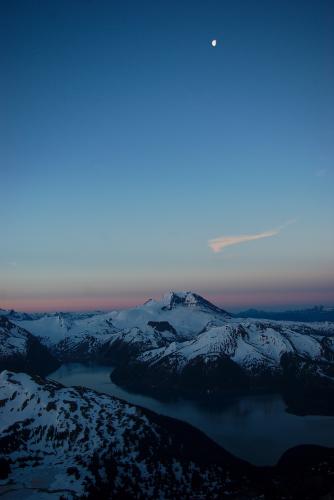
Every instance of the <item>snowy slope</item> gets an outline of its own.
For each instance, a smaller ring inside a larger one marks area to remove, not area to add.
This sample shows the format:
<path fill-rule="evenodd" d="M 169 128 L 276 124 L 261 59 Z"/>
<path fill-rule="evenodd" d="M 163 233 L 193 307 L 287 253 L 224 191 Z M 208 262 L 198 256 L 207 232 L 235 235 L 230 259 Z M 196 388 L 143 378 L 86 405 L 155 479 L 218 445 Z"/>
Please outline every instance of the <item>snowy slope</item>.
<path fill-rule="evenodd" d="M 0 318 L 0 359 L 6 358 L 13 355 L 20 355 L 24 356 L 27 354 L 28 342 L 28 333 L 21 328 L 15 325 L 4 318 Z"/>
<path fill-rule="evenodd" d="M 0 370 L 9 368 L 19 370 L 26 370 L 42 374 L 46 373 L 57 368 L 59 364 L 56 360 L 42 344 L 32 335 L 27 331 L 8 320 L 6 316 L 0 316 Z"/>
<path fill-rule="evenodd" d="M 314 323 L 310 324 L 239 318 L 232 318 L 227 315 L 222 317 L 213 312 L 211 319 L 201 330 L 183 337 L 176 337 L 166 344 L 141 350 L 126 366 L 119 365 L 111 374 L 113 381 L 132 390 L 150 393 L 158 397 L 162 395 L 181 395 L 202 399 L 207 393 L 213 397 L 234 391 L 263 390 L 280 390 L 287 385 L 289 376 L 298 379 L 298 384 L 302 383 L 302 378 L 307 377 L 315 387 L 319 387 L 319 380 L 328 378 L 328 389 L 331 393 L 334 386 L 334 325 L 330 323 Z"/>
<path fill-rule="evenodd" d="M 123 332 L 128 332 L 135 328 L 139 332 L 150 334 L 156 330 L 173 333 L 182 338 L 191 338 L 196 336 L 210 324 L 218 326 L 228 322 L 235 323 L 245 322 L 252 323 L 260 322 L 258 320 L 233 318 L 225 311 L 215 306 L 198 295 L 191 292 L 169 292 L 163 296 L 160 301 L 150 300 L 143 305 L 128 309 L 118 311 L 89 313 L 62 313 L 30 315 L 27 319 L 25 313 L 11 312 L 12 317 L 16 318 L 15 322 L 41 339 L 45 345 L 53 346 L 70 338 L 82 338 L 86 336 L 92 336 L 101 338 L 105 335 Z M 264 320 L 263 323 L 283 324 L 298 332 L 319 335 L 334 334 L 334 324 L 329 322 L 311 324 L 287 322 L 279 322 Z M 152 326 L 151 322 L 161 324 L 162 328 L 158 325 Z"/>
<path fill-rule="evenodd" d="M 247 471 L 248 465 L 230 455 L 190 426 L 165 417 L 161 417 L 113 397 L 82 388 L 66 388 L 57 383 L 19 373 L 5 371 L 0 374 L 0 492 L 6 498 L 10 498 L 10 491 L 21 491 L 22 497 L 43 498 L 44 493 L 53 497 L 78 498 L 89 493 L 95 498 L 189 498 L 190 494 L 199 497 L 239 493 L 248 486 Z M 202 456 L 202 449 L 206 449 L 207 457 Z"/>
<path fill-rule="evenodd" d="M 265 373 L 276 377 L 282 373 L 282 363 L 286 356 L 296 357 L 319 364 L 333 362 L 334 356 L 333 344 L 334 330 L 334 323 L 308 323 L 264 320 L 231 317 L 227 312 L 217 307 L 198 295 L 191 292 L 169 292 L 163 296 L 161 300 L 149 300 L 144 305 L 124 310 L 105 313 L 63 313 L 38 315 L 27 318 L 23 316 L 16 320 L 17 324 L 24 327 L 38 337 L 43 344 L 61 361 L 85 361 L 92 360 L 124 365 L 129 373 L 134 369 L 133 378 L 138 376 L 138 366 L 146 370 L 160 370 L 160 375 L 180 374 L 185 369 L 201 366 L 201 373 L 204 369 L 209 369 L 213 380 L 212 370 L 220 378 L 230 370 L 237 370 L 240 376 L 261 376 Z M 114 380 L 122 383 L 124 376 L 129 376 L 116 370 L 113 374 Z"/>
<path fill-rule="evenodd" d="M 192 337 L 204 329 L 209 322 L 223 324 L 230 316 L 225 312 L 199 296 L 190 292 L 171 292 L 164 295 L 160 301 L 149 300 L 144 305 L 129 309 L 104 313 L 99 312 L 95 314 L 58 313 L 33 316 L 29 318 L 17 316 L 16 323 L 29 331 L 39 338 L 44 345 L 51 349 L 53 353 L 63 360 L 84 359 L 99 355 L 103 345 L 116 342 L 142 344 L 142 348 L 151 348 L 164 345 L 178 337 L 182 339 Z M 134 343 L 134 335 L 138 336 Z"/>
<path fill-rule="evenodd" d="M 205 331 L 191 340 L 171 344 L 167 347 L 145 352 L 137 359 L 153 365 L 169 358 L 172 366 L 179 371 L 188 363 L 197 358 L 202 358 L 207 364 L 214 358 L 221 356 L 228 357 L 246 369 L 254 369 L 255 364 L 271 367 L 279 367 L 281 357 L 285 354 L 292 354 L 297 353 L 302 356 L 315 360 L 329 360 L 322 345 L 321 338 L 316 338 L 290 330 L 274 324 L 263 324 L 258 322 L 246 322 L 238 324 L 228 323 L 223 326 L 213 327 L 209 326 Z"/>
<path fill-rule="evenodd" d="M 27 329 L 35 335 L 41 338 L 45 345 L 51 346 L 65 340 L 69 337 L 78 336 L 82 337 L 86 335 L 102 335 L 108 332 L 108 325 L 105 320 L 110 316 L 104 313 L 87 314 L 65 313 L 48 314 L 40 315 L 36 318 L 19 320 L 15 321 L 21 326 Z"/>

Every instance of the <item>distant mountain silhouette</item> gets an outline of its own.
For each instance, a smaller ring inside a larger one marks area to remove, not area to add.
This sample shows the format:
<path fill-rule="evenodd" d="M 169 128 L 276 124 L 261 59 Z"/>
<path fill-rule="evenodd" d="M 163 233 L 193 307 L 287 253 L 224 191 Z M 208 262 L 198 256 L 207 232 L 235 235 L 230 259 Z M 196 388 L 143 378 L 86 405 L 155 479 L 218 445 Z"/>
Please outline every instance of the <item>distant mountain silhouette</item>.
<path fill-rule="evenodd" d="M 315 306 L 312 308 L 301 310 L 280 311 L 276 312 L 269 311 L 265 311 L 254 309 L 249 309 L 235 314 L 232 316 L 236 317 L 264 319 L 276 320 L 289 321 L 312 322 L 327 321 L 334 321 L 334 307 L 325 307 L 321 305 L 319 306 Z"/>

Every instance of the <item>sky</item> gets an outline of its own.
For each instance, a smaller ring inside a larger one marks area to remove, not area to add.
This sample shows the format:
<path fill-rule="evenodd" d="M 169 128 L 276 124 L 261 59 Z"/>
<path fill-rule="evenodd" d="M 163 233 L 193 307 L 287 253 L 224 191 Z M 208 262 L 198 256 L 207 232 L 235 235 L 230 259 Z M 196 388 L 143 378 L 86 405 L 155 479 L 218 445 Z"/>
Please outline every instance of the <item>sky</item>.
<path fill-rule="evenodd" d="M 1 199 L 0 222 L 0 307 L 27 310 L 113 309 L 141 303 L 170 290 L 192 290 L 231 310 L 253 307 L 272 309 L 334 304 L 334 3 L 330 0 L 206 0 L 135 1 L 71 0 L 2 0 L 0 20 L 0 177 Z M 211 39 L 218 39 L 213 49 Z"/>

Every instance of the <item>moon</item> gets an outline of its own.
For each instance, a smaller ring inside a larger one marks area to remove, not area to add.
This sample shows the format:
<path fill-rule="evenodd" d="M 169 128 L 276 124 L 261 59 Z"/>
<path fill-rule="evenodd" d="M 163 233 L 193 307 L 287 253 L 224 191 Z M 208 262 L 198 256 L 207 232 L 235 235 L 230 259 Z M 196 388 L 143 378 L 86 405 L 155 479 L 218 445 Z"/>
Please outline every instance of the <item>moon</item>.
<path fill-rule="evenodd" d="M 211 42 L 212 47 L 216 47 L 217 43 L 217 40 L 215 39 L 214 38 Z"/>

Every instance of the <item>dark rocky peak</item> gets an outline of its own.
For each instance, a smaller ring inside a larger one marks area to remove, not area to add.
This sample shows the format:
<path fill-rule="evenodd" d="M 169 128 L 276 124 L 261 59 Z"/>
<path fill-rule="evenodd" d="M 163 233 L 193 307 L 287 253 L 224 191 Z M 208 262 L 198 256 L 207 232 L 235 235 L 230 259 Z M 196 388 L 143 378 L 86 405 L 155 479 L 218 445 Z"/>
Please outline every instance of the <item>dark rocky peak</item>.
<path fill-rule="evenodd" d="M 197 294 L 190 291 L 183 291 L 179 292 L 171 291 L 164 295 L 162 299 L 163 306 L 162 309 L 165 310 L 170 310 L 175 308 L 179 306 L 194 308 L 201 310 L 209 311 L 220 314 L 224 314 L 226 316 L 231 316 L 226 311 L 213 304 L 201 296 Z"/>

